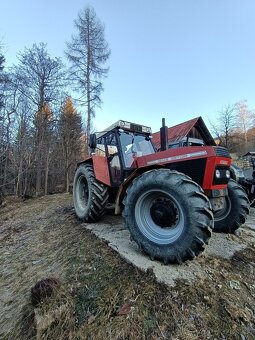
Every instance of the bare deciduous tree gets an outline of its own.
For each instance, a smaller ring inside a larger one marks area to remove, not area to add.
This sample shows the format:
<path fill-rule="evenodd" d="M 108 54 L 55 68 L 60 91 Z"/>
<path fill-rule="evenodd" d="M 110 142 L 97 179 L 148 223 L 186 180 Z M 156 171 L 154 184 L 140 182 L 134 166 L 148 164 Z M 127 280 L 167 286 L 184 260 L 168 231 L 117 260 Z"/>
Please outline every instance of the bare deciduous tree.
<path fill-rule="evenodd" d="M 0 185 L 1 183 L 1 176 L 2 174 L 1 167 L 2 169 L 1 165 L 3 149 L 3 145 L 2 141 L 4 132 L 4 118 L 2 114 L 1 115 L 1 111 L 3 107 L 3 90 L 2 86 L 4 82 L 4 77 L 3 73 L 4 65 L 5 60 L 3 55 L 1 53 L 0 55 Z M 0 188 L 0 206 L 2 203 L 3 198 L 2 187 L 0 187 Z"/>
<path fill-rule="evenodd" d="M 3 97 L 3 93 L 2 86 L 4 82 L 5 79 L 3 69 L 4 71 L 4 64 L 5 60 L 3 55 L 0 54 L 0 111 L 3 106 L 3 100 L 2 102 Z"/>
<path fill-rule="evenodd" d="M 52 58 L 47 51 L 46 44 L 41 43 L 39 44 L 33 44 L 32 48 L 28 49 L 26 48 L 23 53 L 20 53 L 18 57 L 19 63 L 15 68 L 16 74 L 16 78 L 19 84 L 19 91 L 33 103 L 35 107 L 35 111 L 39 111 L 43 106 L 45 102 L 50 103 L 55 102 L 63 85 L 63 65 L 60 58 Z"/>
<path fill-rule="evenodd" d="M 1 62 L 0 76 L 3 80 L 0 85 L 3 106 L 0 110 L 0 195 L 15 195 L 25 198 L 40 194 L 62 192 L 64 187 L 68 188 L 70 179 L 73 174 L 76 163 L 81 157 L 80 139 L 81 129 L 81 118 L 73 106 L 70 97 L 61 107 L 62 99 L 62 81 L 63 77 L 62 64 L 60 60 L 49 56 L 45 44 L 40 44 L 26 50 L 19 55 L 19 63 L 3 75 L 3 58 Z"/>
<path fill-rule="evenodd" d="M 219 113 L 217 117 L 216 118 L 216 123 L 214 123 L 210 122 L 211 128 L 213 132 L 219 140 L 221 144 L 227 148 L 231 147 L 231 143 L 232 135 L 236 126 L 236 110 L 235 105 L 226 105 Z"/>
<path fill-rule="evenodd" d="M 248 140 L 248 132 L 252 127 L 255 113 L 251 110 L 249 108 L 246 99 L 235 104 L 237 113 L 237 117 L 238 125 L 237 130 L 243 135 L 244 139 L 245 146 L 247 146 Z"/>
<path fill-rule="evenodd" d="M 20 99 L 16 88 L 11 86 L 11 82 L 7 82 L 5 87 L 4 96 L 4 107 L 3 111 L 4 123 L 5 132 L 3 136 L 4 138 L 4 148 L 3 169 L 3 185 L 7 187 L 12 184 L 10 181 L 11 174 L 13 170 L 9 171 L 9 165 L 11 162 L 12 157 L 11 152 L 12 141 L 14 133 L 14 126 L 15 118 Z"/>
<path fill-rule="evenodd" d="M 43 161 L 45 160 L 45 154 L 48 154 L 45 147 L 45 138 L 47 138 L 47 131 L 50 121 L 45 113 L 45 108 L 49 103 L 53 103 L 56 101 L 63 86 L 63 64 L 59 58 L 51 58 L 49 55 L 45 44 L 41 43 L 38 45 L 34 44 L 31 49 L 25 49 L 25 51 L 19 55 L 19 65 L 15 66 L 16 79 L 20 93 L 25 96 L 34 108 L 35 115 L 34 120 L 36 139 L 36 143 L 37 148 L 36 153 L 36 167 L 37 171 L 36 182 L 36 193 L 40 194 L 42 182 Z M 46 157 L 45 169 L 47 175 L 48 160 Z"/>
<path fill-rule="evenodd" d="M 250 109 L 247 103 L 247 100 L 242 100 L 233 105 L 229 105 L 225 106 L 223 110 L 219 112 L 219 114 L 216 118 L 214 123 L 210 122 L 211 128 L 213 133 L 219 140 L 221 145 L 227 147 L 230 151 L 235 153 L 240 156 L 251 150 L 253 151 L 254 147 L 254 142 L 255 138 L 254 134 L 255 122 L 255 112 Z"/>
<path fill-rule="evenodd" d="M 101 104 L 101 98 L 100 96 L 103 89 L 102 78 L 107 76 L 108 68 L 103 67 L 110 55 L 110 50 L 104 36 L 104 27 L 100 21 L 96 16 L 95 10 L 91 7 L 87 7 L 78 14 L 78 17 L 75 21 L 75 27 L 77 31 L 77 34 L 73 35 L 70 42 L 67 45 L 66 55 L 71 64 L 70 72 L 71 78 L 76 88 L 81 92 L 83 101 L 86 105 L 87 111 L 87 137 L 88 139 L 91 129 L 91 120 L 95 115 L 95 107 Z"/>

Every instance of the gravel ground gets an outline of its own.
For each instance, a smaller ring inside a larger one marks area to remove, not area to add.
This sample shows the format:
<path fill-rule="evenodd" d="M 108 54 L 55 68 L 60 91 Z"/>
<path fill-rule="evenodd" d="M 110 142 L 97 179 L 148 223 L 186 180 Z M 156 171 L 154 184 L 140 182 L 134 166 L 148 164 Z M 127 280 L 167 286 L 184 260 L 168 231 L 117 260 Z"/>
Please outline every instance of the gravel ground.
<path fill-rule="evenodd" d="M 105 216 L 100 223 L 92 224 L 82 224 L 86 229 L 90 230 L 101 239 L 105 240 L 111 248 L 118 252 L 124 259 L 142 270 L 152 269 L 158 281 L 163 282 L 170 286 L 174 286 L 177 279 L 183 279 L 189 282 L 202 278 L 204 273 L 204 262 L 213 258 L 221 258 L 230 259 L 234 254 L 236 252 L 246 248 L 248 243 L 253 242 L 255 243 L 255 209 L 251 208 L 250 214 L 245 225 L 240 228 L 238 234 L 240 236 L 215 233 L 212 234 L 209 244 L 201 255 L 192 261 L 188 261 L 180 265 L 165 265 L 157 261 L 151 261 L 147 256 L 140 252 L 135 242 L 130 241 L 129 233 L 124 227 L 124 222 L 121 217 L 113 216 Z"/>

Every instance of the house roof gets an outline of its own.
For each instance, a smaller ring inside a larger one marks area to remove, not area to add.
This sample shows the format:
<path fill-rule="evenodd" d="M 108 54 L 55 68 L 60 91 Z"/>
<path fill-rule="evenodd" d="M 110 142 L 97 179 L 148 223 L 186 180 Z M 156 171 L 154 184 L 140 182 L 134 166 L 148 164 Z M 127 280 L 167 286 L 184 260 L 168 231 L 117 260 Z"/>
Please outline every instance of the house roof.
<path fill-rule="evenodd" d="M 172 142 L 177 141 L 189 135 L 189 137 L 194 137 L 198 138 L 198 137 L 195 132 L 196 131 L 203 140 L 204 141 L 206 145 L 215 145 L 215 142 L 212 136 L 206 126 L 202 118 L 203 117 L 197 117 L 195 118 L 187 121 L 169 128 L 168 129 L 168 142 Z M 154 144 L 158 147 L 160 147 L 160 132 L 157 132 L 152 134 Z"/>
<path fill-rule="evenodd" d="M 255 156 L 255 151 L 251 151 L 249 152 L 242 156 L 242 157 L 249 156 Z"/>

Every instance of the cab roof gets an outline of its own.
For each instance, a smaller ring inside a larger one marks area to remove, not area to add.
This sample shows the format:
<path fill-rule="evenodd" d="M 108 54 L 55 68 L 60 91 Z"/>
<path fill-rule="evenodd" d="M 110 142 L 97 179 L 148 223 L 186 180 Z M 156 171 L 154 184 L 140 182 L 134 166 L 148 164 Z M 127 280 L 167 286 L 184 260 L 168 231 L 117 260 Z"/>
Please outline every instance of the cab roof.
<path fill-rule="evenodd" d="M 134 123 L 129 122 L 124 120 L 118 120 L 118 121 L 110 126 L 105 130 L 101 132 L 97 133 L 96 132 L 97 138 L 99 138 L 103 136 L 107 133 L 116 129 L 121 129 L 126 131 L 135 132 L 148 135 L 151 135 L 152 131 L 150 127 Z"/>

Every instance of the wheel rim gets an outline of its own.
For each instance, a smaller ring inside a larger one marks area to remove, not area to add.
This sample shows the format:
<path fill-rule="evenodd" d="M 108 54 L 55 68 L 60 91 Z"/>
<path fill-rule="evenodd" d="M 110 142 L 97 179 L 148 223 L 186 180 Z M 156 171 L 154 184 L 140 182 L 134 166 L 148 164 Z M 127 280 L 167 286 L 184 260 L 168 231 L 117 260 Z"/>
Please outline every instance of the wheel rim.
<path fill-rule="evenodd" d="M 177 240 L 181 234 L 184 228 L 184 215 L 182 207 L 176 199 L 166 191 L 156 190 L 158 191 L 148 190 L 141 195 L 137 201 L 135 207 L 135 218 L 139 229 L 147 239 L 158 244 L 168 244 Z"/>
<path fill-rule="evenodd" d="M 89 198 L 89 194 L 88 183 L 86 177 L 83 175 L 79 176 L 79 177 L 77 181 L 77 185 L 78 191 L 76 196 L 78 205 L 81 209 L 86 209 L 87 203 Z"/>
<path fill-rule="evenodd" d="M 226 218 L 229 214 L 231 210 L 231 201 L 229 197 L 230 196 L 226 196 L 224 202 L 224 206 L 221 210 L 214 213 L 214 221 L 217 222 L 222 220 Z"/>

